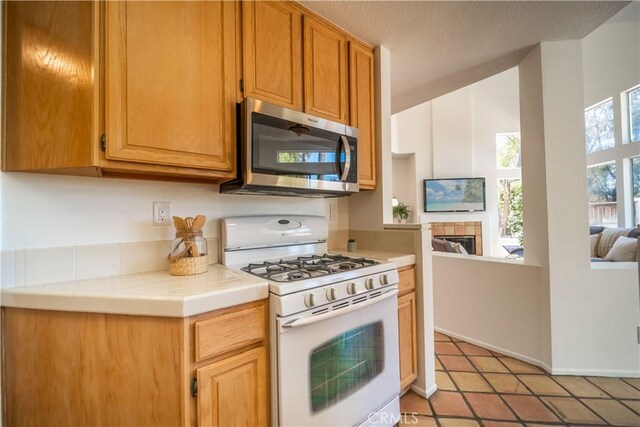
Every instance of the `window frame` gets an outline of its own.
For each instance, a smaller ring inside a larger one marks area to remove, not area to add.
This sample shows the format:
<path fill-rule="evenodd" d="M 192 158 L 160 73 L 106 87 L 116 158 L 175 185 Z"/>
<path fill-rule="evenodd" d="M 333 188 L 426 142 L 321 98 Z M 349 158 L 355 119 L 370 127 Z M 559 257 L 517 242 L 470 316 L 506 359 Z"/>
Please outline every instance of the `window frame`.
<path fill-rule="evenodd" d="M 632 105 L 631 100 L 631 93 L 636 91 L 640 91 L 640 85 L 638 85 L 629 89 L 624 92 L 625 96 L 624 97 L 625 102 L 624 109 L 623 108 L 626 121 L 626 130 L 628 133 L 628 139 L 627 137 L 629 143 L 640 143 L 640 137 L 636 140 L 633 139 L 633 124 L 631 108 Z M 640 114 L 640 111 L 637 113 Z"/>

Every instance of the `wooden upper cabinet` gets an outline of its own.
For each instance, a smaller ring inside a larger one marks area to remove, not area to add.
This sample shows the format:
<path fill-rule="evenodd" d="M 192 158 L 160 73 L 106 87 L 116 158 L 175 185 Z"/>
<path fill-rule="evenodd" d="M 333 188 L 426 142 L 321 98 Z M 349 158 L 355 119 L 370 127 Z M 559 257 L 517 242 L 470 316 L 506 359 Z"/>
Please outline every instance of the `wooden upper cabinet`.
<path fill-rule="evenodd" d="M 236 2 L 106 2 L 106 159 L 225 171 L 233 170 L 235 161 L 236 51 Z"/>
<path fill-rule="evenodd" d="M 5 63 L 4 78 L 4 170 L 33 170 L 54 168 L 71 168 L 88 164 L 92 161 L 91 143 L 98 144 L 98 134 L 95 128 L 95 112 L 99 102 L 96 82 L 97 56 L 96 48 L 97 32 L 94 26 L 98 16 L 97 2 L 31 2 L 9 1 L 4 3 L 4 59 Z"/>
<path fill-rule="evenodd" d="M 309 15 L 304 15 L 304 112 L 346 124 L 348 115 L 346 40 L 345 34 L 323 22 Z"/>
<path fill-rule="evenodd" d="M 302 13 L 293 3 L 276 1 L 243 1 L 243 23 L 244 95 L 302 111 Z"/>
<path fill-rule="evenodd" d="M 358 172 L 360 189 L 376 189 L 375 124 L 374 73 L 374 55 L 372 50 L 350 39 L 349 44 L 349 70 L 350 126 L 358 128 Z"/>

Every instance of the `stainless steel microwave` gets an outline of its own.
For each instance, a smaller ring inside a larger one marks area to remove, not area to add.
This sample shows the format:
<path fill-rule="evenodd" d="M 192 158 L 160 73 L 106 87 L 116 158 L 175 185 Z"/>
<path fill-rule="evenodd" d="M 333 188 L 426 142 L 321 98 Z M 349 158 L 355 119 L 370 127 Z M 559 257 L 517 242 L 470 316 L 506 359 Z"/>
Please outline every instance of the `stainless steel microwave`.
<path fill-rule="evenodd" d="M 258 100 L 247 98 L 239 105 L 238 154 L 238 175 L 236 179 L 223 183 L 220 188 L 221 193 L 254 194 L 263 194 L 310 197 L 335 197 L 348 195 L 359 190 L 357 165 L 358 161 L 357 129 L 338 123 Z"/>

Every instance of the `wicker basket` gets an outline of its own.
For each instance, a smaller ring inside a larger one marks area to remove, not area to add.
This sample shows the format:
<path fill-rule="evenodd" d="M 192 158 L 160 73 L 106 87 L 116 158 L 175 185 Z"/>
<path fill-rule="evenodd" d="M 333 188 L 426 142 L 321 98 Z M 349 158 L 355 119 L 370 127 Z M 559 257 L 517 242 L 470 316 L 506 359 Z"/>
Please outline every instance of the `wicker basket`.
<path fill-rule="evenodd" d="M 172 262 L 169 262 L 169 270 L 170 274 L 180 276 L 200 274 L 208 271 L 209 262 L 208 261 L 208 255 L 207 254 L 196 257 L 183 257 Z"/>

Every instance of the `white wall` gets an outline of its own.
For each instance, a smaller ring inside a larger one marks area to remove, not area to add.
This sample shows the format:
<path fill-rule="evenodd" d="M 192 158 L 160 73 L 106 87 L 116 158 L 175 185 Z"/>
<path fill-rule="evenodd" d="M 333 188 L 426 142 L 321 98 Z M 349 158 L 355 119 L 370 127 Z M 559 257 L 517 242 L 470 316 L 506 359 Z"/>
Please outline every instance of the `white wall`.
<path fill-rule="evenodd" d="M 548 337 L 543 334 L 540 325 L 545 312 L 545 287 L 541 267 L 523 265 L 513 261 L 489 261 L 479 258 L 464 258 L 460 255 L 442 254 L 433 254 L 433 286 L 435 326 L 438 330 L 545 367 L 549 367 L 548 352 Z"/>
<path fill-rule="evenodd" d="M 219 219 L 226 216 L 272 214 L 309 214 L 329 216 L 329 204 L 339 204 L 340 227 L 337 220 L 329 222 L 332 229 L 348 229 L 348 202 L 337 199 L 316 200 L 312 199 L 218 194 L 218 186 L 202 184 L 159 182 L 102 178 L 91 178 L 19 173 L 1 173 L 2 250 L 97 244 L 165 240 L 173 238 L 175 231 L 173 226 L 159 227 L 152 224 L 152 201 L 171 201 L 171 215 L 183 216 L 208 215 L 204 234 L 209 237 L 219 237 Z"/>
<path fill-rule="evenodd" d="M 486 255 L 505 256 L 498 234 L 498 200 L 497 177 L 520 178 L 518 170 L 496 170 L 496 134 L 519 132 L 518 69 L 514 68 L 469 86 L 394 115 L 394 153 L 415 153 L 416 173 L 416 205 L 421 213 L 421 221 L 474 221 L 479 217 L 483 222 L 483 245 Z M 469 214 L 452 214 L 424 215 L 423 210 L 423 197 L 422 180 L 426 178 L 449 178 L 474 176 L 487 177 L 487 212 L 473 215 L 473 220 Z"/>

